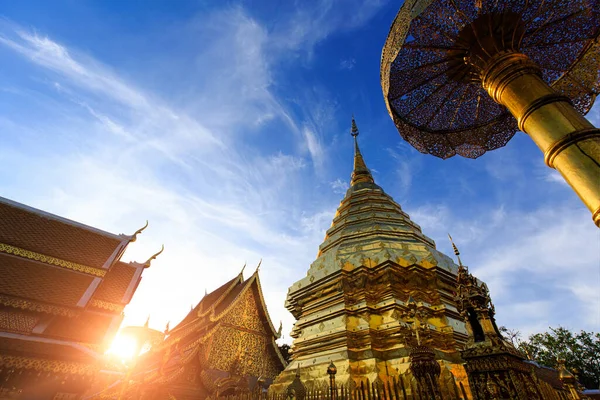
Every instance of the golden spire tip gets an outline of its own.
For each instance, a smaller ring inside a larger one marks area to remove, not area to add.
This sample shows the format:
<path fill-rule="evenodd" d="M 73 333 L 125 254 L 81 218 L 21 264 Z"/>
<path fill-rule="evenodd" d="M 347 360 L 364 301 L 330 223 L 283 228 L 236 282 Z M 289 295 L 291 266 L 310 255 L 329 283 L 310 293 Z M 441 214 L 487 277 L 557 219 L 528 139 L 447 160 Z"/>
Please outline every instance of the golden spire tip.
<path fill-rule="evenodd" d="M 458 260 L 459 264 L 459 266 L 462 266 L 462 263 L 460 257 L 460 253 L 452 238 L 450 234 L 448 232 L 448 236 L 453 248 L 454 253 L 456 256 Z"/>
<path fill-rule="evenodd" d="M 259 272 L 259 268 L 260 268 L 262 262 L 262 258 L 261 258 L 257 266 L 255 273 L 258 273 Z"/>
<path fill-rule="evenodd" d="M 355 138 L 359 135 L 359 131 L 358 129 L 355 121 L 354 114 L 352 114 L 351 132 L 351 135 Z"/>

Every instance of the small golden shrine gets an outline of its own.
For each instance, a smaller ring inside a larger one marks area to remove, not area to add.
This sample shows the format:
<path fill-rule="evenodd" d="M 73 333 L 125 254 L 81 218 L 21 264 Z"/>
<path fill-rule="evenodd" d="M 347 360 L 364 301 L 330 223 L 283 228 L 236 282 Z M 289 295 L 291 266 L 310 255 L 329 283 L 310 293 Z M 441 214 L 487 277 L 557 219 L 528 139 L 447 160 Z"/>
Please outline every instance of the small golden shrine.
<path fill-rule="evenodd" d="M 169 331 L 165 340 L 140 356 L 128 379 L 106 392 L 99 394 L 98 398 L 116 398 L 120 392 L 124 399 L 131 398 L 147 400 L 159 400 L 171 398 L 184 399 L 196 399 L 215 398 L 233 395 L 258 396 L 284 368 L 286 364 L 275 342 L 281 335 L 281 326 L 277 331 L 272 324 L 264 300 L 257 270 L 251 277 L 244 280 L 242 273 L 212 292 L 205 295 L 202 299 L 176 327 Z"/>
<path fill-rule="evenodd" d="M 462 366 L 459 351 L 467 341 L 468 335 L 462 316 L 457 311 L 454 296 L 458 266 L 447 256 L 438 251 L 433 240 L 423 234 L 420 228 L 384 190 L 375 183 L 372 175 L 365 163 L 357 142 L 358 129 L 353 118 L 351 132 L 354 137 L 354 167 L 349 188 L 338 209 L 307 275 L 289 288 L 286 306 L 297 320 L 291 334 L 294 339 L 292 347 L 293 360 L 270 388 L 270 392 L 282 394 L 298 372 L 305 384 L 315 386 L 326 384 L 327 377 L 324 372 L 332 361 L 337 367 L 337 382 L 351 387 L 367 381 L 380 384 L 405 372 L 409 369 L 411 348 L 424 344 L 431 348 L 442 367 L 441 374 L 448 377 L 450 373 L 467 387 L 465 370 Z"/>
<path fill-rule="evenodd" d="M 145 227 L 130 235 L 116 235 L 38 210 L 0 197 L 0 399 L 74 399 L 89 388 L 102 365 L 102 355 L 110 344 L 123 318 L 122 310 L 130 301 L 140 281 L 142 272 L 150 263 L 121 263 L 120 258 L 127 247 Z"/>

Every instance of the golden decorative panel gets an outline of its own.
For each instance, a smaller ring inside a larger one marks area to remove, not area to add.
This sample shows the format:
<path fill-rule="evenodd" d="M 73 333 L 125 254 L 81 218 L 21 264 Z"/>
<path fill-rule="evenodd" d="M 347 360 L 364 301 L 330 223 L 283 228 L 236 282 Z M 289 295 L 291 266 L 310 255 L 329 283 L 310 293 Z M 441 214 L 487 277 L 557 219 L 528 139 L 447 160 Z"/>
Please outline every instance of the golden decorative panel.
<path fill-rule="evenodd" d="M 112 303 L 96 299 L 92 299 L 90 302 L 90 306 L 101 308 L 106 310 L 115 312 L 119 312 L 119 313 L 123 311 L 124 307 L 123 305 L 119 304 Z"/>
<path fill-rule="evenodd" d="M 238 362 L 242 375 L 260 376 L 274 378 L 280 372 L 279 368 L 272 359 L 268 351 L 270 339 L 265 336 L 253 333 L 238 330 L 233 327 L 223 326 L 215 333 L 209 356 L 209 364 L 211 368 L 217 369 L 225 371 L 230 371 Z"/>
<path fill-rule="evenodd" d="M 6 355 L 0 355 L 0 368 L 29 369 L 44 372 L 66 374 L 91 375 L 97 372 L 99 368 L 88 364 L 54 360 L 48 360 L 25 357 Z"/>
<path fill-rule="evenodd" d="M 259 313 L 257 302 L 254 294 L 252 290 L 248 290 L 236 303 L 233 307 L 222 320 L 223 323 L 230 324 L 234 326 L 238 326 L 256 332 L 265 333 L 264 324 Z"/>
<path fill-rule="evenodd" d="M 104 277 L 106 273 L 105 270 L 87 266 L 49 256 L 2 243 L 0 243 L 0 252 L 17 256 L 64 268 L 100 277 Z"/>
<path fill-rule="evenodd" d="M 61 307 L 44 304 L 39 303 L 22 299 L 19 299 L 8 296 L 0 295 L 0 304 L 11 307 L 27 310 L 71 317 L 78 315 L 76 311 Z"/>

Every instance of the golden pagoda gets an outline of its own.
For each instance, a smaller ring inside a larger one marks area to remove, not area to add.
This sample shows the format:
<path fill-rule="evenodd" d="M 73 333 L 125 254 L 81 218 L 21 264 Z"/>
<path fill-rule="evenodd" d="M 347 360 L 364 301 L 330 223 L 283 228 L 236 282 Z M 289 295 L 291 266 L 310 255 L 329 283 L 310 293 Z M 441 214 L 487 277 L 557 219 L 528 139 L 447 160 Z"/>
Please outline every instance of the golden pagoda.
<path fill-rule="evenodd" d="M 452 373 L 457 382 L 463 382 L 467 386 L 465 369 L 461 366 L 460 351 L 469 338 L 463 318 L 457 311 L 454 296 L 458 267 L 451 258 L 438 251 L 433 240 L 423 234 L 421 229 L 375 181 L 362 156 L 357 139 L 359 132 L 353 117 L 351 133 L 354 138 L 354 167 L 349 188 L 339 206 L 315 260 L 311 265 L 306 276 L 290 286 L 285 305 L 297 320 L 291 332 L 293 360 L 269 389 L 274 393 L 282 393 L 298 373 L 306 386 L 321 387 L 327 383 L 327 367 L 333 362 L 337 368 L 336 381 L 342 385 L 358 385 L 362 382 L 384 382 L 409 370 L 411 348 L 425 344 L 433 350 L 444 374 Z"/>

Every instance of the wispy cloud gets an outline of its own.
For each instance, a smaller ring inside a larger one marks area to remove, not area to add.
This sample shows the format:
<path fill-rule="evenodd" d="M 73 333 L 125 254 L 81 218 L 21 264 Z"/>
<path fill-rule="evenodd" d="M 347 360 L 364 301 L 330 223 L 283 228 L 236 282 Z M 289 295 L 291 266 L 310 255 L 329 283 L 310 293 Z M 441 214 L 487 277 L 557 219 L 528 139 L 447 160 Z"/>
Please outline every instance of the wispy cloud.
<path fill-rule="evenodd" d="M 339 68 L 343 70 L 352 70 L 354 67 L 356 63 L 356 59 L 352 58 L 348 58 L 350 59 L 344 59 L 340 61 L 340 63 Z"/>
<path fill-rule="evenodd" d="M 349 183 L 346 181 L 339 178 L 338 178 L 334 181 L 330 182 L 330 185 L 334 192 L 334 193 L 342 195 L 346 192 L 349 187 Z"/>
<path fill-rule="evenodd" d="M 600 269 L 597 263 L 600 237 L 585 208 L 581 207 L 574 209 L 567 205 L 549 208 L 542 206 L 531 212 L 501 208 L 491 210 L 488 214 L 465 218 L 457 217 L 446 205 L 428 205 L 408 210 L 412 218 L 420 224 L 426 234 L 436 239 L 438 248 L 447 254 L 452 254 L 445 232 L 450 231 L 461 252 L 461 258 L 477 277 L 487 282 L 494 302 L 497 306 L 499 324 L 519 329 L 526 334 L 533 333 L 552 325 L 575 326 L 585 329 L 597 330 L 600 325 L 600 296 L 596 289 L 600 283 Z M 561 282 L 554 286 L 554 293 L 548 291 L 548 282 Z M 587 319 L 582 321 L 580 315 L 588 315 Z"/>
<path fill-rule="evenodd" d="M 321 164 L 324 150 L 317 135 L 309 128 L 297 129 L 297 124 L 271 90 L 270 64 L 263 48 L 267 32 L 239 7 L 210 17 L 211 24 L 202 28 L 216 31 L 215 51 L 203 49 L 213 57 L 203 59 L 209 64 L 202 72 L 216 76 L 225 73 L 228 79 L 215 79 L 203 86 L 208 92 L 196 97 L 193 106 L 184 108 L 160 95 L 140 88 L 100 62 L 38 33 L 28 31 L 14 24 L 4 24 L 1 31 L 0 44 L 12 50 L 37 67 L 36 74 L 50 77 L 50 94 L 69 118 L 57 119 L 46 129 L 45 136 L 54 136 L 53 146 L 34 153 L 10 138 L 20 129 L 27 129 L 27 119 L 8 118 L 5 124 L 13 123 L 14 130 L 3 131 L 4 140 L 12 144 L 0 153 L 5 166 L 29 165 L 19 178 L 2 180 L 1 192 L 32 205 L 112 231 L 134 230 L 147 218 L 152 226 L 127 252 L 125 258 L 143 260 L 165 241 L 166 251 L 144 275 L 144 280 L 127 312 L 129 323 L 140 323 L 144 315 L 152 309 L 154 324 L 186 313 L 188 304 L 197 302 L 205 288 L 212 289 L 232 275 L 246 260 L 251 264 L 264 257 L 263 270 L 279 271 L 263 277 L 265 289 L 269 294 L 273 319 L 284 319 L 289 330 L 292 317 L 283 310 L 284 293 L 277 289 L 288 285 L 289 254 L 295 254 L 298 272 L 314 258 L 314 246 L 307 246 L 322 219 L 317 218 L 301 231 L 289 231 L 289 218 L 298 215 L 298 225 L 303 226 L 313 219 L 308 209 L 301 213 L 296 206 L 304 203 L 291 188 L 303 180 L 307 162 L 303 154 L 279 151 L 266 154 L 239 134 L 249 123 L 259 126 L 275 119 L 294 136 L 302 136 L 313 163 Z M 231 48 L 235 65 L 216 48 Z M 34 192 L 21 187 L 23 180 L 37 183 Z M 157 291 L 171 299 L 165 303 L 156 296 Z"/>

